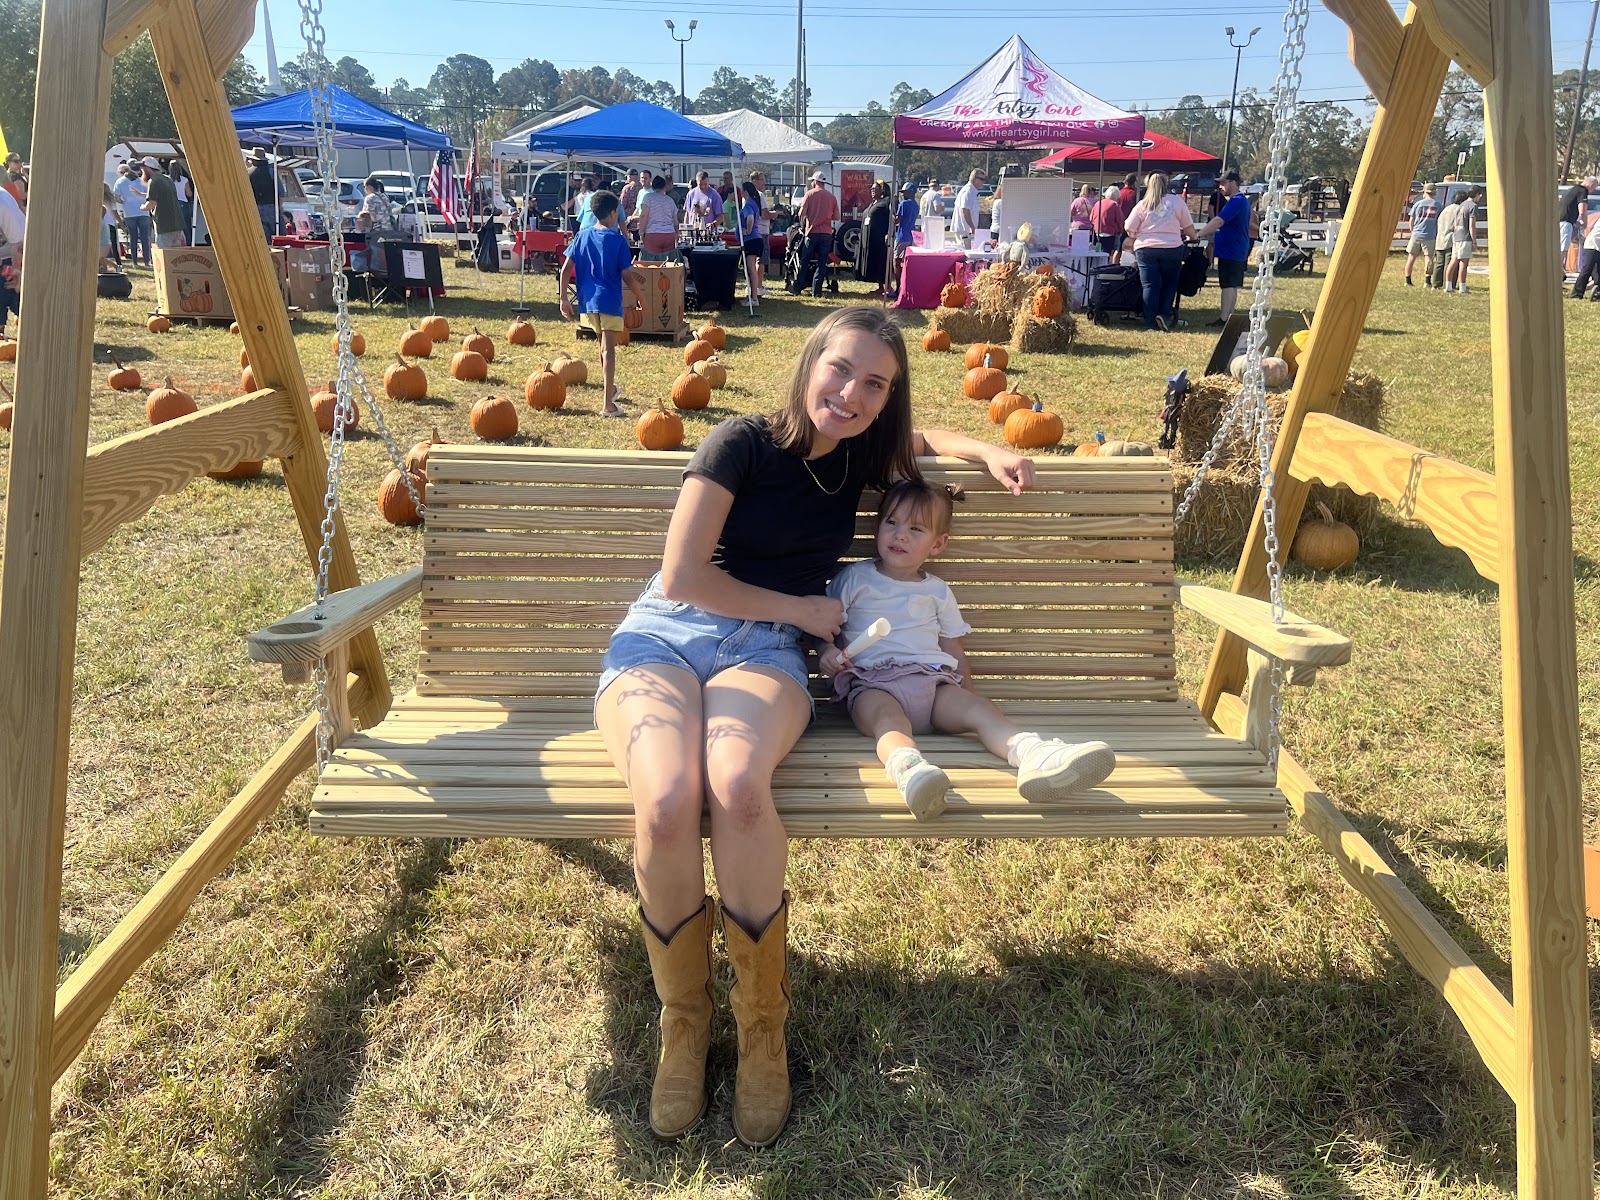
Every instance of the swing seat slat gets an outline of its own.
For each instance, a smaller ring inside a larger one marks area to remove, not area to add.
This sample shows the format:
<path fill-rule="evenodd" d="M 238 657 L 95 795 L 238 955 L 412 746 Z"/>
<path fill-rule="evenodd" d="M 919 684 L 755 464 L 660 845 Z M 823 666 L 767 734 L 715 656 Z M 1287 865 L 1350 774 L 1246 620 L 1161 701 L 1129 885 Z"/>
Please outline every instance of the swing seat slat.
<path fill-rule="evenodd" d="M 1349 642 L 1291 614 L 1288 628 L 1274 629 L 1261 603 L 1182 582 L 1173 571 L 1172 472 L 1164 459 L 1093 460 L 1050 458 L 1039 461 L 1037 488 L 1013 498 L 969 464 L 926 459 L 927 475 L 968 489 L 936 571 L 953 583 L 974 631 L 967 645 L 981 688 L 1026 727 L 1073 740 L 1104 739 L 1118 752 L 1118 768 L 1103 786 L 1063 803 L 1032 804 L 1016 793 L 1014 772 L 970 739 L 937 735 L 921 741 L 952 778 L 948 811 L 932 821 L 917 822 L 884 775 L 872 747 L 827 700 L 827 680 L 815 679 L 819 717 L 773 776 L 775 804 L 788 832 L 795 837 L 1041 837 L 1280 836 L 1286 829 L 1286 804 L 1260 745 L 1215 731 L 1176 687 L 1174 609 L 1181 602 L 1295 664 L 1331 665 L 1348 659 Z M 657 568 L 686 455 L 436 445 L 430 455 L 429 508 L 421 576 L 421 655 L 416 685 L 377 726 L 343 738 L 314 791 L 312 831 L 334 836 L 628 837 L 634 828 L 631 800 L 592 723 L 592 694 L 611 629 Z M 870 554 L 874 494 L 866 495 L 854 553 Z"/>

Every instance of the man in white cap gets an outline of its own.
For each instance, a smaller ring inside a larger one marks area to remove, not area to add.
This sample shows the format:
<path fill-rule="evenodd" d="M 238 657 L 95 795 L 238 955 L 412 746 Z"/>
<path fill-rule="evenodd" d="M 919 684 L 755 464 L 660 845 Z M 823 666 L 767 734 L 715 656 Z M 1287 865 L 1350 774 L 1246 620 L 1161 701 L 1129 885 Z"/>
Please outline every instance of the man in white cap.
<path fill-rule="evenodd" d="M 955 198 L 954 231 L 961 245 L 966 248 L 970 248 L 979 223 L 981 203 L 980 189 L 988 182 L 985 172 L 980 169 L 973 169 L 966 184 L 959 190 Z"/>
<path fill-rule="evenodd" d="M 827 267 L 827 260 L 833 248 L 834 227 L 840 216 L 838 200 L 827 190 L 825 173 L 817 170 L 811 178 L 809 188 L 800 206 L 800 225 L 805 238 L 802 249 L 800 277 L 789 289 L 794 295 L 803 292 L 809 283 L 814 298 L 820 298 Z"/>
<path fill-rule="evenodd" d="M 175 187 L 170 178 L 161 172 L 158 160 L 152 156 L 145 156 L 141 163 L 143 179 L 149 195 L 143 207 L 152 216 L 155 233 L 154 243 L 157 248 L 169 249 L 187 245 L 183 230 L 183 218 Z"/>

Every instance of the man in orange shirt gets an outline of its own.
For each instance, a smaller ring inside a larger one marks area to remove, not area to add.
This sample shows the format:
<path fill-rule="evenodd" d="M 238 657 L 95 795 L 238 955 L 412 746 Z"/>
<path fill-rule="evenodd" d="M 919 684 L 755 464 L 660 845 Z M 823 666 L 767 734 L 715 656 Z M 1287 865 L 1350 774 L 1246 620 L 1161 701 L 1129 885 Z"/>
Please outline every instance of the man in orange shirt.
<path fill-rule="evenodd" d="M 818 170 L 812 176 L 809 189 L 800 205 L 800 224 L 804 237 L 799 278 L 788 288 L 792 294 L 801 294 L 809 284 L 814 298 L 820 298 L 829 255 L 833 249 L 834 227 L 840 215 L 838 200 L 827 190 L 825 174 Z"/>

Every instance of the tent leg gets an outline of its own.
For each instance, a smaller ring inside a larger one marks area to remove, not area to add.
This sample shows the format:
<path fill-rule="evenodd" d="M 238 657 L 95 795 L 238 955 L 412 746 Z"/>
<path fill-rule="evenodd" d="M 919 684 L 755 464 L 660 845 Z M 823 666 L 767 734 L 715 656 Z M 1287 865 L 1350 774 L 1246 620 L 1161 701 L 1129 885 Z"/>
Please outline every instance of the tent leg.
<path fill-rule="evenodd" d="M 891 166 L 891 192 L 889 198 L 891 209 L 891 216 L 886 236 L 886 257 L 881 297 L 881 307 L 888 307 L 891 282 L 898 291 L 898 279 L 895 269 L 895 258 L 896 234 L 898 219 L 896 198 L 899 194 L 897 186 L 899 182 L 898 171 L 898 143 L 892 149 Z"/>

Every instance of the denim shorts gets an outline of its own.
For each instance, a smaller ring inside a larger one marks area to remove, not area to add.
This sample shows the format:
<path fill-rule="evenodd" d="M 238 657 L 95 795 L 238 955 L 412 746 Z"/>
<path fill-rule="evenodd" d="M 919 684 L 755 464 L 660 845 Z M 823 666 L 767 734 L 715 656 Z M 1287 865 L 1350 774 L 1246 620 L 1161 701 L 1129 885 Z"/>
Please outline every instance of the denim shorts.
<path fill-rule="evenodd" d="M 669 600 L 662 593 L 659 574 L 651 580 L 612 635 L 603 660 L 603 668 L 596 691 L 596 699 L 624 671 L 647 664 L 670 665 L 691 671 L 702 685 L 721 672 L 739 664 L 772 667 L 793 678 L 810 699 L 809 676 L 801 641 L 803 633 L 797 626 L 783 623 L 742 620 L 715 615 L 688 604 Z"/>

